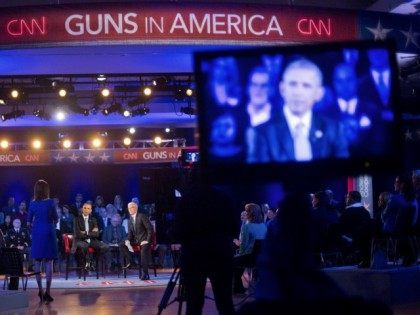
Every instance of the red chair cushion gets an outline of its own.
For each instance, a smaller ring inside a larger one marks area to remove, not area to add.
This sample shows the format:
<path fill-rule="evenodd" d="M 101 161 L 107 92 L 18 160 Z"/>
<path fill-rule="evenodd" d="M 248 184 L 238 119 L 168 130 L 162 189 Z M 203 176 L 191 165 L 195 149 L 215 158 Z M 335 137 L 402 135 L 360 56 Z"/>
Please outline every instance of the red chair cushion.
<path fill-rule="evenodd" d="M 138 244 L 131 244 L 134 251 L 135 252 L 139 252 L 141 250 L 141 246 Z"/>
<path fill-rule="evenodd" d="M 88 253 L 92 254 L 95 253 L 95 249 L 94 248 L 89 246 L 88 249 Z"/>

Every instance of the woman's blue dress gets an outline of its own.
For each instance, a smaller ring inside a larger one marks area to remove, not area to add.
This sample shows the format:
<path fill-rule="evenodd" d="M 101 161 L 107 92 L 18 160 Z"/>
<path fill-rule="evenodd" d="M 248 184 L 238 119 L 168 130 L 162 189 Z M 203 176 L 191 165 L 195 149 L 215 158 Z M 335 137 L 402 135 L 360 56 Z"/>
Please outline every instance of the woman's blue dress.
<path fill-rule="evenodd" d="M 46 199 L 44 200 L 35 200 L 30 202 L 29 208 L 28 221 L 32 227 L 32 233 L 31 256 L 35 259 L 45 259 L 49 260 L 57 258 L 58 254 L 56 233 L 55 228 L 55 223 L 58 219 L 56 210 L 52 199 Z"/>

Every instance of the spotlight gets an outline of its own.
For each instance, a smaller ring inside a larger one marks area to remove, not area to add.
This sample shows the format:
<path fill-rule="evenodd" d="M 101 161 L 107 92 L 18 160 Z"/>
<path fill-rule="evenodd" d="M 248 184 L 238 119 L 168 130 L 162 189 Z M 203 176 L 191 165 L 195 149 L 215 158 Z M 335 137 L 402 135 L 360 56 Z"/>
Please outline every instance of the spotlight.
<path fill-rule="evenodd" d="M 62 143 L 62 145 L 65 149 L 69 149 L 71 146 L 71 141 L 69 139 L 65 139 Z"/>
<path fill-rule="evenodd" d="M 195 115 L 196 113 L 196 109 L 191 106 L 185 106 L 187 107 L 182 107 L 180 108 L 180 112 L 191 116 L 191 115 Z"/>
<path fill-rule="evenodd" d="M 65 97 L 67 94 L 67 90 L 63 88 L 61 88 L 58 92 L 59 96 L 61 97 Z"/>
<path fill-rule="evenodd" d="M 17 98 L 19 97 L 19 91 L 15 89 L 13 89 L 10 94 L 12 98 L 16 99 Z"/>
<path fill-rule="evenodd" d="M 8 113 L 2 114 L 0 117 L 2 121 L 5 121 L 11 119 L 15 119 L 25 115 L 25 111 L 23 110 L 16 109 Z"/>
<path fill-rule="evenodd" d="M 99 74 L 96 79 L 97 81 L 102 82 L 106 81 L 106 79 L 107 79 L 105 75 L 101 74 Z"/>
<path fill-rule="evenodd" d="M 130 146 L 132 141 L 131 138 L 127 137 L 126 136 L 123 140 L 124 145 L 126 146 Z"/>
<path fill-rule="evenodd" d="M 0 99 L 0 105 L 5 105 L 6 104 L 5 99 L 1 98 Z"/>
<path fill-rule="evenodd" d="M 66 113 L 64 111 L 60 110 L 58 110 L 55 116 L 56 119 L 60 121 L 63 121 L 66 117 Z"/>
<path fill-rule="evenodd" d="M 130 127 L 128 130 L 128 131 L 130 134 L 134 134 L 136 131 L 137 130 L 133 127 Z"/>
<path fill-rule="evenodd" d="M 108 137 L 108 132 L 107 131 L 103 131 L 98 134 L 102 137 Z"/>
<path fill-rule="evenodd" d="M 157 135 L 154 139 L 154 142 L 156 145 L 160 145 L 162 142 L 162 138 L 158 136 Z"/>
<path fill-rule="evenodd" d="M 32 145 L 35 150 L 36 149 L 40 149 L 42 145 L 42 142 L 40 140 L 36 139 L 32 142 Z"/>
<path fill-rule="evenodd" d="M 125 117 L 130 117 L 131 116 L 131 112 L 128 110 L 124 110 L 123 115 Z"/>
<path fill-rule="evenodd" d="M 99 148 L 102 144 L 102 140 L 99 138 L 95 138 L 92 140 L 92 144 L 94 148 Z"/>
<path fill-rule="evenodd" d="M 144 87 L 143 94 L 146 96 L 151 96 L 152 92 L 152 89 L 150 87 L 146 87 L 145 89 Z"/>
<path fill-rule="evenodd" d="M 165 132 L 168 133 L 172 132 L 171 131 L 171 129 L 167 127 L 166 129 L 165 127 Z"/>
<path fill-rule="evenodd" d="M 144 106 L 144 107 L 139 108 L 135 110 L 132 110 L 131 112 L 131 116 L 136 116 L 140 115 L 142 116 L 147 115 L 150 111 L 150 109 L 149 108 Z"/>
<path fill-rule="evenodd" d="M 0 145 L 1 148 L 3 149 L 7 149 L 9 146 L 9 142 L 6 140 L 1 140 Z"/>
<path fill-rule="evenodd" d="M 110 95 L 110 91 L 109 88 L 103 88 L 101 91 L 101 95 L 104 97 L 108 97 Z"/>
<path fill-rule="evenodd" d="M 117 102 L 113 102 L 109 107 L 102 110 L 102 112 L 104 115 L 108 115 L 112 113 L 121 111 L 122 107 L 122 104 Z"/>
<path fill-rule="evenodd" d="M 192 96 L 193 94 L 193 90 L 191 88 L 187 88 L 185 92 L 187 96 Z"/>

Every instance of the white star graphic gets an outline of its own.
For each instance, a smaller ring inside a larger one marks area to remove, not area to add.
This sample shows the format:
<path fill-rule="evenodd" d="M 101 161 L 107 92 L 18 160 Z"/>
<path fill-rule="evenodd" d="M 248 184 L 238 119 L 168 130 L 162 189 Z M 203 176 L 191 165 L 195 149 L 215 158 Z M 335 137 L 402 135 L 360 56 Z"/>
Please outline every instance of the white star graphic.
<path fill-rule="evenodd" d="M 388 33 L 392 31 L 392 29 L 387 29 L 382 27 L 380 20 L 378 20 L 378 24 L 377 24 L 376 28 L 372 28 L 366 27 L 374 36 L 374 40 L 382 40 L 382 41 L 386 39 Z"/>
<path fill-rule="evenodd" d="M 416 39 L 420 34 L 420 33 L 416 32 L 413 32 L 413 28 L 411 24 L 410 27 L 408 31 L 399 31 L 406 37 L 406 41 L 405 48 L 407 48 L 408 47 L 410 43 L 412 43 L 418 48 L 420 48 L 420 46 Z"/>
<path fill-rule="evenodd" d="M 62 162 L 62 161 L 64 158 L 64 156 L 60 155 L 59 151 L 56 156 L 52 157 L 54 158 L 56 162 Z"/>
<path fill-rule="evenodd" d="M 98 157 L 100 158 L 102 162 L 108 161 L 108 160 L 110 157 L 110 155 L 106 155 L 106 152 L 102 152 L 104 153 Z"/>
<path fill-rule="evenodd" d="M 405 139 L 407 140 L 411 140 L 413 139 L 412 134 L 413 133 L 409 130 L 408 129 L 405 133 Z"/>
<path fill-rule="evenodd" d="M 91 162 L 93 163 L 94 161 L 94 157 L 96 156 L 90 153 L 92 152 L 89 152 L 88 156 L 86 156 L 84 157 L 88 163 Z"/>
<path fill-rule="evenodd" d="M 74 153 L 70 156 L 69 157 L 70 161 L 75 163 L 79 162 L 78 161 L 79 156 L 78 156 Z"/>

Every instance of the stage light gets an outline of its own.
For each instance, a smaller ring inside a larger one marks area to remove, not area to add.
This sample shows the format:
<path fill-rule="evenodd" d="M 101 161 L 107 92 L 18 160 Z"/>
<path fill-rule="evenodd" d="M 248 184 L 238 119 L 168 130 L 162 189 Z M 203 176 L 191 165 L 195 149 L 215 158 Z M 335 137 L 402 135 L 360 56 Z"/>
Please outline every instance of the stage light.
<path fill-rule="evenodd" d="M 172 132 L 171 131 L 171 129 L 167 127 L 166 129 L 165 127 L 165 132 L 168 133 Z"/>
<path fill-rule="evenodd" d="M 126 117 L 130 117 L 131 116 L 131 112 L 128 110 L 124 110 L 123 112 L 123 116 Z"/>
<path fill-rule="evenodd" d="M 32 142 L 32 145 L 35 150 L 36 149 L 40 149 L 42 145 L 42 142 L 40 140 L 36 139 Z"/>
<path fill-rule="evenodd" d="M 108 132 L 106 131 L 102 131 L 98 133 L 100 134 L 99 135 L 102 137 L 108 137 Z"/>
<path fill-rule="evenodd" d="M 168 81 L 168 79 L 164 77 L 159 77 L 153 80 L 152 81 L 152 85 L 154 86 L 163 87 L 167 85 Z"/>
<path fill-rule="evenodd" d="M 102 144 L 102 140 L 99 138 L 95 138 L 92 140 L 92 144 L 94 148 L 99 148 Z"/>
<path fill-rule="evenodd" d="M 152 92 L 152 89 L 150 87 L 146 87 L 145 89 L 144 87 L 143 94 L 146 96 L 151 96 Z"/>
<path fill-rule="evenodd" d="M 0 117 L 2 121 L 5 121 L 11 119 L 15 119 L 25 115 L 25 111 L 23 110 L 16 109 L 8 113 L 2 114 Z"/>
<path fill-rule="evenodd" d="M 109 107 L 102 110 L 102 112 L 104 115 L 108 115 L 112 113 L 121 111 L 122 107 L 122 104 L 117 102 L 113 102 Z"/>
<path fill-rule="evenodd" d="M 33 112 L 34 116 L 35 116 L 41 119 L 49 120 L 51 117 L 49 113 L 48 115 L 48 113 L 44 111 L 46 110 L 35 109 Z"/>
<path fill-rule="evenodd" d="M 60 121 L 63 121 L 66 117 L 66 113 L 64 111 L 60 110 L 59 109 L 56 113 L 55 118 Z"/>
<path fill-rule="evenodd" d="M 158 136 L 157 135 L 154 139 L 154 142 L 156 145 L 160 145 L 162 142 L 162 138 Z"/>
<path fill-rule="evenodd" d="M 191 88 L 187 88 L 185 92 L 187 96 L 192 96 L 193 94 L 193 90 Z"/>
<path fill-rule="evenodd" d="M 69 139 L 65 139 L 62 143 L 62 145 L 65 149 L 69 149 L 71 146 L 71 141 Z"/>
<path fill-rule="evenodd" d="M 105 75 L 101 74 L 99 74 L 96 79 L 97 81 L 102 82 L 106 81 L 106 79 L 107 79 Z"/>
<path fill-rule="evenodd" d="M 101 95 L 104 97 L 108 97 L 111 93 L 109 89 L 110 88 L 103 88 L 101 91 Z"/>
<path fill-rule="evenodd" d="M 7 149 L 9 146 L 9 142 L 7 140 L 3 139 L 2 141 L 1 139 L 0 146 L 2 149 Z"/>
<path fill-rule="evenodd" d="M 128 129 L 128 131 L 130 134 L 134 134 L 136 131 L 137 130 L 133 127 L 132 127 Z"/>
<path fill-rule="evenodd" d="M 126 136 L 123 140 L 124 145 L 126 146 L 130 146 L 132 142 L 131 138 L 127 137 Z"/>
<path fill-rule="evenodd" d="M 58 95 L 61 97 L 65 97 L 67 94 L 67 90 L 63 88 L 62 88 L 58 91 Z"/>
<path fill-rule="evenodd" d="M 2 98 L 0 98 L 0 105 L 5 105 L 6 103 L 4 99 Z"/>
<path fill-rule="evenodd" d="M 16 99 L 17 98 L 19 97 L 19 91 L 15 89 L 13 89 L 10 94 L 12 98 Z"/>

